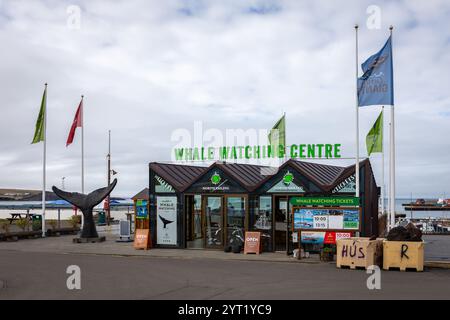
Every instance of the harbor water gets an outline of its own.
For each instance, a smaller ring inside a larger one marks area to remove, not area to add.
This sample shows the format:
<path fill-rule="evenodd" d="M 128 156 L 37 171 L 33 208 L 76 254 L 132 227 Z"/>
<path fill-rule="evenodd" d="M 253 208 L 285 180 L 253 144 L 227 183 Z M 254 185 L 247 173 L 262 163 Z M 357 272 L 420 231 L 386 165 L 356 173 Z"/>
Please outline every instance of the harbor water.
<path fill-rule="evenodd" d="M 42 212 L 41 207 L 40 209 L 41 202 L 37 201 L 0 201 L 0 219 L 10 218 L 12 213 L 19 213 L 26 214 L 28 209 L 31 214 L 41 214 Z M 415 211 L 405 210 L 402 204 L 411 202 L 411 199 L 399 198 L 395 202 L 395 209 L 397 214 L 401 213 L 406 214 L 407 218 L 421 219 L 426 218 L 450 218 L 450 211 Z M 134 211 L 131 199 L 123 202 L 120 206 L 111 206 L 111 217 L 117 220 L 126 219 L 126 214 Z M 63 220 L 68 220 L 74 214 L 74 210 L 71 208 L 60 209 L 60 218 Z M 58 219 L 58 209 L 52 208 L 46 208 L 46 219 Z M 102 205 L 95 207 L 95 211 L 102 211 Z M 385 201 L 385 209 L 388 205 L 387 199 Z M 79 210 L 77 214 L 82 214 Z M 428 201 L 432 199 L 424 199 Z"/>
<path fill-rule="evenodd" d="M 11 217 L 11 213 L 19 213 L 23 216 L 28 213 L 33 214 L 42 214 L 41 203 L 40 201 L 0 201 L 0 219 L 6 219 Z M 46 220 L 58 220 L 58 212 L 59 210 L 60 220 L 69 220 L 75 213 L 72 207 L 58 209 L 56 208 L 48 207 L 46 210 Z M 118 206 L 111 206 L 111 217 L 115 220 L 126 220 L 127 213 L 133 213 L 133 205 L 129 200 Z M 104 210 L 102 204 L 94 208 L 94 214 Z M 81 211 L 77 209 L 77 214 L 81 216 Z"/>

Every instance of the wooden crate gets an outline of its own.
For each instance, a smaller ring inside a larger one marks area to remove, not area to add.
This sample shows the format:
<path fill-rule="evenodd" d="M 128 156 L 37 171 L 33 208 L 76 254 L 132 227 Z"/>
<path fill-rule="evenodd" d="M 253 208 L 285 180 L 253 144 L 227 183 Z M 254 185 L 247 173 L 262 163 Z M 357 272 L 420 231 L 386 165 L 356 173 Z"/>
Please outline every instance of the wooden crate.
<path fill-rule="evenodd" d="M 424 263 L 424 242 L 389 241 L 385 240 L 383 243 L 383 269 L 388 270 L 391 268 L 398 268 L 402 271 L 405 271 L 407 269 L 414 269 L 417 271 L 423 271 Z"/>
<path fill-rule="evenodd" d="M 383 247 L 383 243 L 382 239 L 370 240 L 370 238 L 356 237 L 346 239 L 341 239 L 337 240 L 336 265 L 339 268 L 346 266 L 355 269 L 358 267 L 367 269 L 370 266 L 374 265 L 381 266 Z"/>

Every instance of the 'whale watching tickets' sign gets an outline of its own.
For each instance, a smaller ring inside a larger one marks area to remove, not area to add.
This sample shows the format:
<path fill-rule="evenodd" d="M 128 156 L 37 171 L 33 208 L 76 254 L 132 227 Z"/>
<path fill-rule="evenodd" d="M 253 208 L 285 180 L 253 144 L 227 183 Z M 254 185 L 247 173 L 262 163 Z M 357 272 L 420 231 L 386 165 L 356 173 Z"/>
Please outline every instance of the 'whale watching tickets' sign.
<path fill-rule="evenodd" d="M 175 158 L 178 161 L 199 161 L 218 160 L 253 159 L 283 158 L 286 156 L 295 159 L 322 158 L 341 158 L 341 144 L 293 144 L 286 147 L 283 145 L 269 145 L 239 146 L 207 147 L 179 148 L 174 148 Z"/>
<path fill-rule="evenodd" d="M 359 206 L 360 202 L 358 197 L 295 197 L 291 199 L 291 204 L 295 206 L 307 206 L 311 205 L 318 206 Z"/>

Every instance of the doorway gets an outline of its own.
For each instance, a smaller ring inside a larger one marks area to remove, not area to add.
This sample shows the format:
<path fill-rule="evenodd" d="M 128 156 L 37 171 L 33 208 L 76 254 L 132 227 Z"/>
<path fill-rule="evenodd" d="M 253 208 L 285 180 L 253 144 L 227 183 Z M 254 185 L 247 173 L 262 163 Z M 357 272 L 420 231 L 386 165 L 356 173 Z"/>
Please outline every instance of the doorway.
<path fill-rule="evenodd" d="M 225 216 L 226 226 L 226 235 L 225 244 L 231 246 L 239 245 L 242 246 L 244 245 L 244 238 L 246 226 L 246 212 L 247 198 L 242 196 L 225 196 L 226 208 L 226 212 Z"/>
<path fill-rule="evenodd" d="M 287 234 L 288 226 L 288 197 L 284 196 L 275 196 L 274 214 L 274 245 L 275 251 L 287 251 L 287 242 L 288 232 Z"/>
<path fill-rule="evenodd" d="M 192 249 L 200 249 L 204 248 L 204 226 L 202 211 L 202 199 L 201 195 L 190 195 L 185 197 L 186 209 L 186 247 Z"/>
<path fill-rule="evenodd" d="M 204 217 L 205 225 L 204 223 L 205 239 L 205 248 L 213 248 L 218 249 L 223 247 L 223 237 L 224 231 L 222 199 L 222 197 L 218 196 L 204 196 Z"/>
<path fill-rule="evenodd" d="M 293 218 L 292 217 L 292 205 L 290 201 L 291 196 L 285 195 L 286 196 L 281 195 L 279 196 L 274 196 L 274 245 L 275 251 L 284 251 L 289 255 L 293 253 L 294 245 L 292 237 Z"/>
<path fill-rule="evenodd" d="M 223 249 L 225 245 L 243 244 L 246 227 L 246 214 L 248 210 L 247 196 L 235 195 L 220 196 L 216 195 L 187 195 L 185 199 L 186 215 L 186 247 L 194 249 L 208 248 L 211 249 Z"/>

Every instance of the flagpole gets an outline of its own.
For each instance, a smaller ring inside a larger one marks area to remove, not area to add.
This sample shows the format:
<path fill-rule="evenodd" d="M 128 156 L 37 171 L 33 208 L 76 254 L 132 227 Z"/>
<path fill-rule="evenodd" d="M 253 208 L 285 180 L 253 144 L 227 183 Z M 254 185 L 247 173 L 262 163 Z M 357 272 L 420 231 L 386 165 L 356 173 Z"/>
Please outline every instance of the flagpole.
<path fill-rule="evenodd" d="M 390 219 L 391 228 L 393 228 L 395 224 L 395 127 L 394 108 L 394 104 L 392 104 L 391 109 L 391 116 L 390 139 L 390 199 L 390 203 L 391 221 Z M 390 29 L 391 45 L 391 51 L 392 49 L 392 40 L 393 26 L 390 26 L 389 31 Z M 392 57 L 392 65 L 393 63 L 393 55 Z"/>
<path fill-rule="evenodd" d="M 286 131 L 287 133 L 286 127 L 287 129 L 286 124 L 286 112 L 283 112 L 284 124 L 284 135 L 285 133 L 284 142 L 285 145 L 284 146 L 285 152 L 284 157 L 285 161 L 289 160 L 288 159 L 287 136 Z"/>
<path fill-rule="evenodd" d="M 83 195 L 85 191 L 84 188 L 84 95 L 81 95 L 81 146 L 81 192 Z M 82 230 L 84 226 L 84 217 L 82 213 L 81 215 L 81 219 L 80 223 L 81 227 L 80 229 Z"/>
<path fill-rule="evenodd" d="M 356 53 L 355 58 L 356 86 L 356 95 L 355 93 L 356 101 L 356 155 L 355 172 L 356 184 L 355 197 L 359 197 L 360 192 L 360 188 L 359 155 L 359 111 L 358 88 L 358 64 L 359 66 L 358 57 L 358 28 L 359 28 L 358 24 L 355 24 L 355 49 Z"/>
<path fill-rule="evenodd" d="M 107 180 L 108 186 L 110 185 L 111 181 L 111 130 L 109 130 L 108 133 L 108 146 L 107 165 L 107 171 L 108 169 L 107 176 Z M 110 195 L 108 195 L 107 198 L 107 224 L 109 227 L 110 223 Z"/>
<path fill-rule="evenodd" d="M 390 194 L 391 186 L 391 175 L 390 177 L 391 171 L 389 170 L 388 185 L 389 186 L 387 190 L 387 207 L 386 211 L 387 215 L 387 231 L 389 231 L 391 227 L 391 204 L 390 206 L 391 200 Z M 389 160 L 388 158 L 389 163 L 389 167 L 390 168 L 390 152 L 391 152 L 390 147 L 390 135 L 389 137 Z M 389 121 L 389 135 L 391 131 L 391 118 Z"/>
<path fill-rule="evenodd" d="M 41 225 L 42 229 L 42 236 L 44 239 L 45 235 L 45 225 L 46 203 L 46 145 L 47 137 L 46 139 L 47 119 L 47 83 L 45 83 L 45 96 L 44 123 L 44 131 L 43 152 L 43 178 L 42 199 L 42 221 Z"/>
<path fill-rule="evenodd" d="M 81 106 L 82 104 L 81 113 L 81 159 L 81 191 L 83 195 L 84 193 L 84 100 L 84 95 L 81 95 Z"/>
<path fill-rule="evenodd" d="M 382 216 L 383 216 L 385 212 L 384 207 L 385 209 L 385 181 L 384 183 L 385 175 L 385 163 L 384 150 L 385 152 L 384 145 L 384 106 L 382 106 L 382 120 L 383 118 L 382 127 L 382 150 L 381 154 L 382 156 L 382 168 L 381 187 L 381 212 Z"/>

